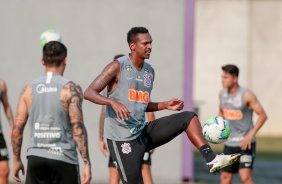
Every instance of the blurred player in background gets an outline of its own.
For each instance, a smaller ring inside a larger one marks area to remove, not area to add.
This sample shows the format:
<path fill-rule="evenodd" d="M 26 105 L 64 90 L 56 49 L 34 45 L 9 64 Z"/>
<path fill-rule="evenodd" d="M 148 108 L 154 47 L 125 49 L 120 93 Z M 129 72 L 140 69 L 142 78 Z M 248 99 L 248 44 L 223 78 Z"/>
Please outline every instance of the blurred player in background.
<path fill-rule="evenodd" d="M 108 149 L 113 160 L 116 165 L 123 184 L 140 184 L 144 183 L 142 176 L 142 160 L 146 151 L 149 151 L 167 143 L 183 132 L 185 132 L 187 136 L 191 141 L 199 150 L 206 161 L 208 169 L 211 173 L 215 173 L 224 167 L 231 165 L 239 159 L 240 154 L 226 155 L 215 155 L 202 133 L 202 128 L 197 116 L 194 112 L 186 111 L 159 118 L 149 123 L 145 122 L 145 112 L 151 112 L 168 109 L 168 110 L 179 111 L 183 109 L 184 103 L 181 99 L 175 98 L 167 101 L 159 102 L 151 102 L 150 97 L 155 76 L 155 72 L 151 65 L 144 60 L 149 59 L 152 49 L 152 38 L 147 29 L 143 27 L 133 27 L 127 34 L 127 41 L 131 52 L 129 55 L 121 57 L 108 64 L 89 86 L 84 94 L 84 98 L 94 103 L 102 105 L 107 105 L 104 132 L 104 136 L 107 140 Z M 108 96 L 104 96 L 99 93 L 107 87 L 108 92 Z"/>
<path fill-rule="evenodd" d="M 8 178 L 10 170 L 9 171 L 9 166 L 8 159 L 9 159 L 8 155 L 8 151 L 6 143 L 4 137 L 1 123 L 1 118 L 0 120 L 0 184 L 8 184 Z M 7 87 L 5 81 L 0 79 L 0 100 L 3 105 L 4 109 L 4 111 L 8 120 L 12 131 L 13 123 L 14 125 L 13 114 L 11 108 L 9 104 L 7 92 Z"/>
<path fill-rule="evenodd" d="M 229 64 L 222 67 L 222 85 L 224 89 L 221 90 L 219 95 L 220 103 L 219 116 L 223 117 L 229 121 L 230 125 L 231 132 L 230 136 L 225 143 L 224 154 L 241 153 L 240 161 L 230 167 L 227 167 L 222 170 L 221 177 L 221 184 L 231 184 L 232 180 L 233 174 L 238 172 L 241 179 L 244 184 L 253 184 L 252 174 L 252 170 L 254 162 L 255 155 L 256 141 L 255 136 L 265 122 L 267 118 L 267 116 L 263 108 L 253 92 L 239 85 L 238 82 L 239 70 L 237 66 Z M 253 123 L 253 111 L 258 115 L 258 119 L 255 125 Z"/>
<path fill-rule="evenodd" d="M 74 184 L 89 184 L 91 179 L 91 165 L 89 157 L 87 132 L 84 125 L 82 109 L 83 93 L 79 85 L 63 77 L 66 65 L 67 49 L 63 44 L 57 41 L 52 41 L 45 44 L 43 48 L 43 52 L 42 63 L 45 67 L 45 74 L 27 84 L 20 94 L 12 137 L 12 141 L 14 157 L 13 170 L 13 177 L 17 182 L 21 181 L 19 174 L 20 170 L 25 174 L 24 167 L 21 160 L 21 149 L 23 137 L 23 131 L 28 118 L 30 125 L 30 143 L 27 152 L 27 166 L 26 183 L 39 183 L 46 184 L 53 183 L 59 184 L 63 183 Z M 82 174 L 82 178 L 80 179 L 77 149 L 79 150 L 84 164 L 84 168 Z"/>
<path fill-rule="evenodd" d="M 154 150 L 150 150 L 152 151 L 145 152 L 143 159 L 142 170 L 142 176 L 145 184 L 153 184 L 153 180 L 151 172 L 151 154 L 152 154 Z M 102 109 L 100 116 L 99 131 L 100 145 L 100 149 L 104 156 L 107 156 L 108 151 L 107 146 L 105 142 L 103 137 L 104 129 L 104 122 L 106 110 L 106 106 L 104 105 L 103 104 Z M 120 177 L 118 171 L 115 167 L 115 165 L 110 155 L 109 157 L 109 161 L 108 165 L 109 169 L 109 184 L 119 184 L 120 180 Z M 155 120 L 155 114 L 152 112 L 146 112 L 148 122 Z M 123 54 L 119 54 L 114 57 L 114 60 L 124 56 Z M 107 89 L 103 90 L 103 96 L 107 96 Z"/>

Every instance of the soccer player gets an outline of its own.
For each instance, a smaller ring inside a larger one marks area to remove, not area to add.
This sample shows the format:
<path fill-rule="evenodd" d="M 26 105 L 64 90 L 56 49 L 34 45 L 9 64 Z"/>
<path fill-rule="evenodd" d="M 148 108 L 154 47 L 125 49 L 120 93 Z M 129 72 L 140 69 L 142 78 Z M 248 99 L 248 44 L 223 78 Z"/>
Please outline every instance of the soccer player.
<path fill-rule="evenodd" d="M 4 137 L 3 132 L 2 134 L 1 118 L 0 121 L 0 183 L 3 184 L 8 184 L 8 178 L 10 170 L 9 168 L 8 157 L 8 151 Z M 13 124 L 14 122 L 13 118 L 13 114 L 9 104 L 7 92 L 7 87 L 5 81 L 0 79 L 0 102 L 2 102 L 4 109 L 4 111 L 9 122 L 12 131 Z"/>
<path fill-rule="evenodd" d="M 86 184 L 90 183 L 91 177 L 91 169 L 88 148 L 88 143 L 87 132 L 84 126 L 82 108 L 83 94 L 80 86 L 63 76 L 67 61 L 67 48 L 62 43 L 55 41 L 51 41 L 43 46 L 43 57 L 41 62 L 45 67 L 45 74 L 27 84 L 21 92 L 17 108 L 14 127 L 13 126 L 12 142 L 14 158 L 13 167 L 13 178 L 18 182 L 22 181 L 19 176 L 20 169 L 25 175 L 25 170 L 21 160 L 21 150 L 24 128 L 28 118 L 30 127 L 30 143 L 27 152 L 27 166 L 26 183 L 39 183 L 46 184 L 53 183 L 59 184 L 63 183 L 72 184 Z M 77 151 L 78 148 L 85 166 L 83 170 L 82 179 L 80 179 Z"/>
<path fill-rule="evenodd" d="M 240 161 L 230 167 L 227 167 L 222 170 L 221 177 L 221 184 L 231 184 L 232 180 L 233 174 L 238 172 L 241 179 L 244 184 L 253 184 L 252 175 L 252 170 L 254 162 L 256 142 L 255 136 L 265 122 L 267 118 L 265 111 L 253 92 L 239 85 L 238 82 L 239 70 L 237 66 L 229 64 L 222 67 L 222 85 L 224 89 L 221 90 L 219 95 L 220 101 L 220 107 L 218 115 L 223 117 L 229 121 L 230 125 L 231 132 L 230 136 L 225 143 L 224 150 L 224 154 L 241 153 Z M 253 123 L 253 111 L 259 116 L 255 125 Z"/>
<path fill-rule="evenodd" d="M 152 154 L 154 150 L 149 150 L 151 151 L 145 152 L 142 162 L 142 176 L 145 184 L 153 184 L 153 180 L 151 172 L 151 154 Z M 99 121 L 99 134 L 100 142 L 99 140 L 100 145 L 100 149 L 104 156 L 107 156 L 108 150 L 105 142 L 103 137 L 104 127 L 104 122 L 106 111 L 106 105 L 103 105 L 102 108 Z M 108 165 L 109 169 L 109 184 L 119 184 L 120 180 L 120 177 L 114 163 L 112 158 L 109 155 L 109 161 Z M 146 112 L 148 122 L 155 120 L 155 114 L 152 112 Z M 119 54 L 114 57 L 114 60 L 124 56 L 123 54 Z M 107 90 L 103 90 L 103 95 L 107 97 Z"/>
<path fill-rule="evenodd" d="M 228 166 L 239 159 L 240 154 L 228 155 L 215 155 L 208 143 L 203 137 L 201 125 L 195 113 L 186 111 L 157 119 L 149 123 L 145 123 L 145 112 L 152 112 L 167 109 L 177 111 L 182 110 L 184 105 L 181 99 L 174 98 L 170 100 L 162 102 L 153 102 L 149 101 L 155 75 L 154 70 L 149 63 L 145 62 L 145 59 L 149 59 L 152 48 L 152 38 L 147 29 L 143 27 L 134 27 L 127 33 L 127 39 L 131 53 L 127 56 L 121 57 L 107 65 L 102 72 L 90 85 L 84 93 L 84 98 L 97 104 L 106 105 L 106 114 L 104 130 L 104 136 L 107 140 L 107 143 L 111 157 L 116 164 L 120 176 L 123 183 L 138 184 L 143 183 L 142 174 L 142 159 L 145 152 L 151 150 L 168 142 L 183 132 L 185 132 L 193 144 L 198 148 L 205 158 L 208 167 L 211 173 L 216 172 L 223 167 Z M 108 92 L 107 98 L 99 93 L 107 86 Z"/>

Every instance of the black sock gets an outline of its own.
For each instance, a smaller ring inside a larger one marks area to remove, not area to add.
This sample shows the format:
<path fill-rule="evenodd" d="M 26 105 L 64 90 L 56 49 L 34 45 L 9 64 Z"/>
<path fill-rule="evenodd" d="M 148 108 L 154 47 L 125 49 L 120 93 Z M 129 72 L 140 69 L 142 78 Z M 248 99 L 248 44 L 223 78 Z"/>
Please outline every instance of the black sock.
<path fill-rule="evenodd" d="M 213 151 L 211 147 L 209 147 L 211 146 L 207 144 L 202 146 L 199 148 L 199 150 L 205 159 L 207 163 L 211 162 L 216 156 Z"/>

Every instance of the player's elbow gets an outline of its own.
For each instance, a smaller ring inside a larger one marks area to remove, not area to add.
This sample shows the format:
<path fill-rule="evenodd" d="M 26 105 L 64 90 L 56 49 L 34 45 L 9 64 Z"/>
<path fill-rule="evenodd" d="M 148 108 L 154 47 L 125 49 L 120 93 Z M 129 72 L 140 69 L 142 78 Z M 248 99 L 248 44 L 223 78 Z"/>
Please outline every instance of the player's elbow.
<path fill-rule="evenodd" d="M 268 118 L 266 113 L 264 112 L 260 114 L 260 119 L 261 117 L 262 122 L 266 122 L 266 121 Z"/>
<path fill-rule="evenodd" d="M 90 100 L 91 96 L 91 93 L 89 89 L 87 89 L 84 93 L 84 99 L 86 100 Z"/>
<path fill-rule="evenodd" d="M 12 132 L 12 138 L 15 137 L 13 138 L 18 137 L 22 134 L 18 129 L 17 129 L 13 129 Z"/>
<path fill-rule="evenodd" d="M 268 118 L 267 114 L 265 112 L 264 114 L 264 120 L 265 122 Z"/>

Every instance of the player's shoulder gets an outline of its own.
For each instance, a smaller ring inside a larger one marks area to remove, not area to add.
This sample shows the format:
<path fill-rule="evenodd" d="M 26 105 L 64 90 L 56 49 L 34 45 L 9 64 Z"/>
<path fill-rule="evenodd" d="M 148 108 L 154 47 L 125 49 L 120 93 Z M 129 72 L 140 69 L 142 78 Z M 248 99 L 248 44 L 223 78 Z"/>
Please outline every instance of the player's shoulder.
<path fill-rule="evenodd" d="M 226 96 L 228 92 L 228 89 L 227 88 L 224 88 L 220 89 L 218 93 L 219 97 Z"/>
<path fill-rule="evenodd" d="M 249 95 L 254 93 L 248 88 L 243 86 L 239 86 L 239 90 L 242 91 L 242 92 L 245 96 L 246 94 Z"/>
<path fill-rule="evenodd" d="M 109 65 L 114 67 L 118 67 L 118 69 L 120 65 L 124 63 L 123 62 L 119 60 L 116 60 L 112 61 Z"/>
<path fill-rule="evenodd" d="M 32 91 L 32 86 L 30 84 L 26 84 L 22 89 L 20 96 L 24 97 L 25 99 L 29 99 L 31 97 Z"/>
<path fill-rule="evenodd" d="M 77 88 L 81 89 L 81 86 L 77 83 L 73 81 L 70 81 L 66 83 L 63 87 L 63 89 L 67 89 L 72 90 L 73 88 Z"/>
<path fill-rule="evenodd" d="M 104 67 L 104 71 L 113 71 L 120 70 L 120 66 L 122 66 L 122 63 L 118 60 L 116 58 L 116 60 L 109 62 L 105 68 Z"/>
<path fill-rule="evenodd" d="M 257 97 L 256 96 L 254 93 L 254 92 L 247 88 L 244 88 L 244 92 L 243 92 L 245 100 L 248 101 Z"/>
<path fill-rule="evenodd" d="M 219 92 L 220 97 L 221 96 L 224 90 L 225 89 L 220 89 Z"/>

